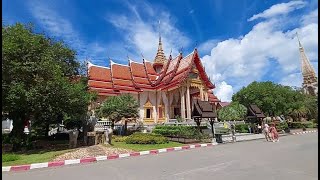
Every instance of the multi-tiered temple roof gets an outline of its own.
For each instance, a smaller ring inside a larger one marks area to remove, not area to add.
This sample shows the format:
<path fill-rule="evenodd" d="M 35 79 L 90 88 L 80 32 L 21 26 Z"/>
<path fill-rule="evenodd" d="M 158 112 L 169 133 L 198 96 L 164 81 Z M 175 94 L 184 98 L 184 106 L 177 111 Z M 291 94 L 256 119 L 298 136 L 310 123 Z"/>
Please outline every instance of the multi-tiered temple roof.
<path fill-rule="evenodd" d="M 147 90 L 155 90 L 162 91 L 174 89 L 187 79 L 189 74 L 196 68 L 200 78 L 205 86 L 209 89 L 215 88 L 215 86 L 209 79 L 201 62 L 197 49 L 185 57 L 184 58 L 181 52 L 177 57 L 174 58 L 170 55 L 168 59 L 166 59 L 162 49 L 161 38 L 159 42 L 158 52 L 153 63 L 144 59 L 142 63 L 131 60 L 128 61 L 128 65 L 118 64 L 110 60 L 110 66 L 108 67 L 98 66 L 88 62 L 88 72 L 89 80 L 88 84 L 91 91 L 96 91 L 100 95 L 110 96 L 122 93 L 138 93 Z M 209 101 L 214 102 L 219 102 L 218 98 L 214 95 L 210 89 L 208 92 Z"/>

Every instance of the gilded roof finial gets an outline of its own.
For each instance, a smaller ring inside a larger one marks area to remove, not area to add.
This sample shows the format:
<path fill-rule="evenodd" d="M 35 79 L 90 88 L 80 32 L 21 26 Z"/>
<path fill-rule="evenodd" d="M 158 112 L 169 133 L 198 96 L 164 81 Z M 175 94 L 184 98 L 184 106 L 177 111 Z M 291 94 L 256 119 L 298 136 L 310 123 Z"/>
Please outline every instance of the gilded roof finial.
<path fill-rule="evenodd" d="M 160 64 L 164 64 L 166 62 L 166 58 L 162 48 L 161 36 L 160 29 L 160 19 L 159 21 L 159 41 L 158 48 L 156 56 L 154 60 L 155 63 Z"/>

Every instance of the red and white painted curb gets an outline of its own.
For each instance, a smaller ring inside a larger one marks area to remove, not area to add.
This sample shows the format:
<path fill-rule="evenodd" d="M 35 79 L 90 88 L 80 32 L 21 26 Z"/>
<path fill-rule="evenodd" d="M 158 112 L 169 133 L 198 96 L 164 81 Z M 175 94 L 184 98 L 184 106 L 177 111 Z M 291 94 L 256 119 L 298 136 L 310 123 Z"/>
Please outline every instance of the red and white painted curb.
<path fill-rule="evenodd" d="M 110 160 L 129 157 L 135 156 L 148 155 L 153 155 L 161 153 L 190 149 L 191 149 L 210 146 L 217 145 L 217 143 L 207 143 L 205 144 L 197 144 L 187 145 L 179 147 L 166 148 L 153 150 L 144 151 L 127 153 L 125 154 L 118 154 L 106 156 L 89 157 L 81 159 L 75 159 L 60 161 L 53 162 L 37 163 L 26 165 L 10 166 L 2 167 L 2 172 L 7 171 L 18 171 L 36 169 L 40 168 L 55 167 L 74 164 L 78 164 L 89 163 L 99 161 Z"/>
<path fill-rule="evenodd" d="M 317 130 L 313 130 L 311 131 L 305 131 L 292 133 L 290 133 L 294 135 L 303 134 L 310 133 L 319 132 Z"/>

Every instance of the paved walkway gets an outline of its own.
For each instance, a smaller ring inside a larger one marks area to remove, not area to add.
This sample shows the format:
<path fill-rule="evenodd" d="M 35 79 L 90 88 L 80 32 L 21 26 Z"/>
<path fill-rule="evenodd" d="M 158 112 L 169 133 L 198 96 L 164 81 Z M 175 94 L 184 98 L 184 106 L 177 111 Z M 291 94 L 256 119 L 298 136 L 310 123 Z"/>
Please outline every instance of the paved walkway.
<path fill-rule="evenodd" d="M 259 134 L 241 133 L 236 133 L 236 140 L 237 142 L 250 140 L 261 139 L 265 139 L 265 138 L 264 134 Z M 289 133 L 281 134 L 280 132 L 279 136 L 284 136 L 297 133 L 299 132 L 303 132 L 302 129 L 294 129 L 289 131 L 291 132 Z M 223 142 L 226 143 L 232 142 L 232 135 L 223 135 L 222 138 Z M 306 130 L 307 132 L 312 131 L 318 130 L 319 129 L 311 128 L 307 128 Z"/>
<path fill-rule="evenodd" d="M 226 144 L 190 150 L 185 150 L 169 153 L 163 153 L 147 156 L 140 156 L 133 158 L 125 158 L 116 160 L 102 161 L 95 163 L 80 165 L 73 165 L 60 168 L 54 168 L 36 169 L 31 171 L 13 172 L 2 172 L 3 179 L 8 180 L 38 180 L 77 179 L 87 179 L 94 180 L 108 179 L 117 180 L 141 180 L 145 179 L 149 180 L 193 180 L 197 179 L 206 180 L 249 180 L 253 179 L 266 180 L 279 180 L 283 179 L 287 180 L 302 180 L 300 179 L 314 180 L 318 180 L 318 133 L 309 133 L 302 135 L 295 135 L 285 136 L 281 138 L 280 142 L 274 143 L 262 140 L 252 141 L 247 141 L 242 143 Z"/>

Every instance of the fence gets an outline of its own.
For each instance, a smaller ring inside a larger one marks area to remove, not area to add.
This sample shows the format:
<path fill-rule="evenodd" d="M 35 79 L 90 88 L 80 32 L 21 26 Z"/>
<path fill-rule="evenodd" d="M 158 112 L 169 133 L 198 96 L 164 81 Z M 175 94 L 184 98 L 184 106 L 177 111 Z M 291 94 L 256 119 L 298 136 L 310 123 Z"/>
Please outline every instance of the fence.
<path fill-rule="evenodd" d="M 7 120 L 3 120 L 2 123 L 2 133 L 10 133 L 12 131 L 13 127 L 13 121 L 9 119 L 5 119 Z"/>

